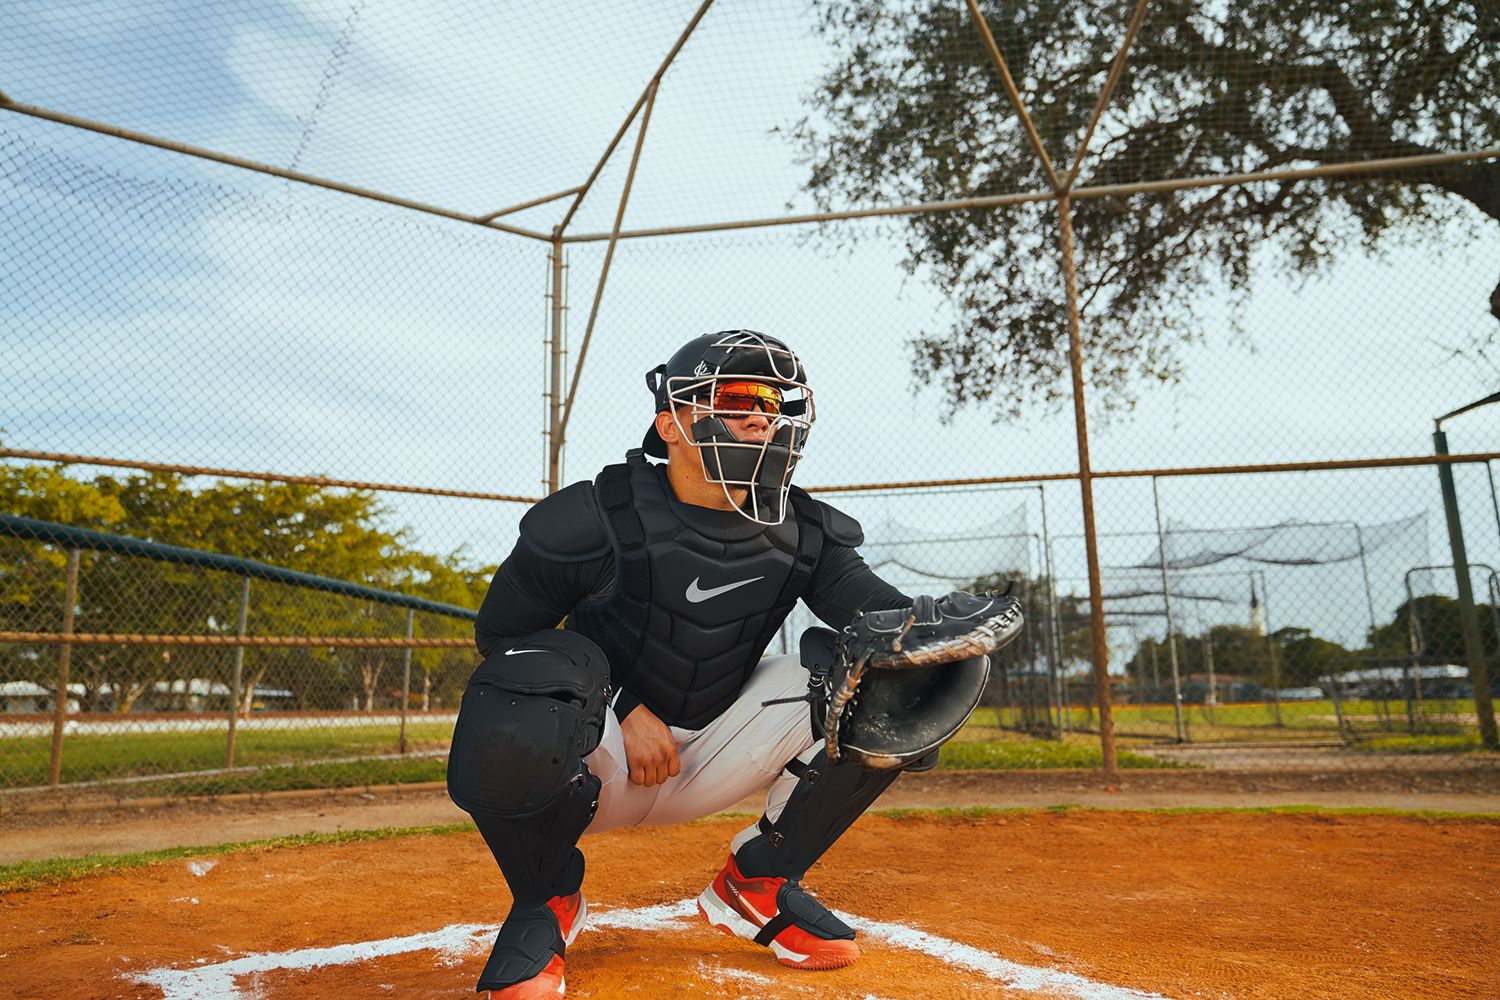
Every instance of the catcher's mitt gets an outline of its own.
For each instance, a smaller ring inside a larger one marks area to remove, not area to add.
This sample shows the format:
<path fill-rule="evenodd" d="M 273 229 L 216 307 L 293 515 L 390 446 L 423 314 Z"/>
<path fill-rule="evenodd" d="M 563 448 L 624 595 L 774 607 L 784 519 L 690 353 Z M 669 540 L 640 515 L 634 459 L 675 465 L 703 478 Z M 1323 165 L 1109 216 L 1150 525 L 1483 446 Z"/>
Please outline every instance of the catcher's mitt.
<path fill-rule="evenodd" d="M 831 762 L 849 758 L 868 768 L 882 770 L 907 766 L 922 758 L 954 735 L 977 706 L 989 674 L 989 655 L 1019 636 L 1022 625 L 1021 606 L 1006 594 L 952 593 L 942 598 L 918 597 L 911 608 L 861 614 L 838 637 L 831 667 L 822 679 L 814 669 L 814 693 L 822 686 L 822 732 Z"/>

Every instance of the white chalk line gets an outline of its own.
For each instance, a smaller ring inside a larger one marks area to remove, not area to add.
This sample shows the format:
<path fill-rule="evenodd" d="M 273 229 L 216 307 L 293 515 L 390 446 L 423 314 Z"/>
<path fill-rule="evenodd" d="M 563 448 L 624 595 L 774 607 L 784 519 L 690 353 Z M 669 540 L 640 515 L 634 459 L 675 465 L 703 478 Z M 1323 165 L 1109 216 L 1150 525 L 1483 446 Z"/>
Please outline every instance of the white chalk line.
<path fill-rule="evenodd" d="M 457 964 L 472 955 L 486 951 L 498 924 L 455 924 L 431 932 L 318 948 L 250 954 L 232 960 L 188 968 L 160 968 L 141 973 L 126 973 L 124 977 L 162 990 L 164 1000 L 246 1000 L 235 981 L 244 975 L 285 970 L 298 971 L 363 962 L 377 958 L 420 951 L 436 951 L 443 965 Z M 870 920 L 840 911 L 837 916 L 869 937 L 981 975 L 1013 990 L 1071 997 L 1081 1000 L 1167 1000 L 1159 994 L 1097 982 L 1076 974 L 1015 962 L 975 947 L 899 924 Z M 590 909 L 585 932 L 600 929 L 671 930 L 683 919 L 698 915 L 695 898 L 631 909 Z"/>

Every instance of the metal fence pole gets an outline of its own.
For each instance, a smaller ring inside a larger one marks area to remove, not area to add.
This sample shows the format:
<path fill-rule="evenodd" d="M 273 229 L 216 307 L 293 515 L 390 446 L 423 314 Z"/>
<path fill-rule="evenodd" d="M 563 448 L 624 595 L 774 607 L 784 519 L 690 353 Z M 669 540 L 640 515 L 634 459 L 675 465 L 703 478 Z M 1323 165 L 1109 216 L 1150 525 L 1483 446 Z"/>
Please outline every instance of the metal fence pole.
<path fill-rule="evenodd" d="M 238 719 L 240 712 L 240 704 L 245 646 L 241 644 L 234 647 L 232 666 L 232 673 L 226 746 L 226 768 L 234 768 Z M 246 635 L 251 580 L 249 576 L 244 576 L 242 582 L 236 630 L 236 637 L 243 639 Z"/>
<path fill-rule="evenodd" d="M 1043 557 L 1047 582 L 1047 612 L 1046 631 L 1049 674 L 1048 683 L 1049 708 L 1054 712 L 1053 738 L 1061 741 L 1063 733 L 1062 702 L 1060 694 L 1060 669 L 1061 655 L 1057 619 L 1056 587 L 1045 490 L 1045 484 L 1038 484 L 1041 509 Z"/>
<path fill-rule="evenodd" d="M 1093 481 L 1089 451 L 1081 341 L 1081 321 L 1078 300 L 1071 199 L 1064 195 L 1058 198 L 1061 249 L 1068 317 L 1069 352 L 1078 458 L 1078 468 L 1090 594 L 1090 626 L 1096 702 L 1098 706 L 1102 769 L 1107 780 L 1117 778 L 1117 763 L 1108 671 L 1108 645 L 1104 618 L 1103 593 L 1093 495 Z"/>
<path fill-rule="evenodd" d="M 400 709 L 400 723 L 399 752 L 403 755 L 408 754 L 408 713 L 409 707 L 412 652 L 412 646 L 406 646 L 403 651 L 403 670 L 402 693 Z M 414 637 L 414 610 L 409 608 L 406 615 L 405 636 L 408 640 Z"/>
<path fill-rule="evenodd" d="M 67 713 L 68 691 L 72 644 L 65 641 L 60 645 L 59 650 L 49 775 L 49 784 L 55 788 L 60 784 L 62 745 Z M 63 636 L 71 636 L 74 632 L 81 550 L 74 548 L 69 550 L 67 562 L 62 631 Z"/>
<path fill-rule="evenodd" d="M 1167 640 L 1173 688 L 1173 707 L 1175 736 L 1178 743 L 1186 741 L 1182 708 L 1182 700 L 1179 663 L 1174 634 L 1174 625 L 1170 593 L 1164 530 L 1159 496 L 1158 477 L 1151 478 L 1159 548 L 1159 561 L 1162 583 L 1166 622 Z"/>
<path fill-rule="evenodd" d="M 1217 681 L 1211 627 L 1207 627 L 1205 631 L 1203 642 L 1203 650 L 1208 679 L 1208 695 L 1206 701 L 1208 719 L 1211 725 L 1216 725 L 1214 710 L 1218 703 Z"/>
<path fill-rule="evenodd" d="M 549 343 L 548 404 L 548 443 L 547 494 L 555 493 L 561 487 L 561 424 L 563 392 L 562 334 L 564 318 L 563 287 L 563 249 L 560 234 L 553 241 L 550 259 L 551 271 L 551 334 Z"/>
<path fill-rule="evenodd" d="M 1268 582 L 1264 571 L 1253 571 L 1259 575 L 1261 584 L 1263 617 L 1265 624 L 1267 645 L 1271 664 L 1273 684 L 1273 702 L 1275 725 L 1279 728 L 1283 726 L 1283 720 L 1280 699 L 1281 682 L 1277 647 L 1274 638 L 1274 628 L 1269 607 L 1269 591 Z"/>
<path fill-rule="evenodd" d="M 1485 463 L 1492 501 L 1492 507 L 1495 517 L 1497 533 L 1497 537 L 1500 537 L 1500 496 L 1497 496 L 1496 485 L 1491 462 L 1487 459 Z"/>
<path fill-rule="evenodd" d="M 1488 749 L 1500 751 L 1500 734 L 1497 729 L 1490 689 L 1488 669 L 1479 632 L 1452 468 L 1448 463 L 1439 466 L 1440 483 L 1458 594 L 1460 618 L 1482 744 Z M 1435 452 L 1440 455 L 1448 454 L 1446 434 L 1439 425 L 1434 434 Z"/>

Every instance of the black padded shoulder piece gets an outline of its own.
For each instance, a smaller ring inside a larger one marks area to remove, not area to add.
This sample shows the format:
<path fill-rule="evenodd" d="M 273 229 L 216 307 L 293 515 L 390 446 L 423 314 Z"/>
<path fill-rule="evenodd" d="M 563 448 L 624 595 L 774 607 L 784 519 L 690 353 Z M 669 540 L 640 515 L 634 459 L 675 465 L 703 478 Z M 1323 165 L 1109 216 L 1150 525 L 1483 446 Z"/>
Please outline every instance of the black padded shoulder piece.
<path fill-rule="evenodd" d="M 533 549 L 544 556 L 566 562 L 579 562 L 604 556 L 610 553 L 611 546 L 597 508 L 593 482 L 583 481 L 570 485 L 533 505 L 520 520 L 521 538 Z"/>
<path fill-rule="evenodd" d="M 862 529 L 858 521 L 851 516 L 820 500 L 816 500 L 795 485 L 792 490 L 794 496 L 798 495 L 803 504 L 816 508 L 826 537 L 835 543 L 850 547 L 858 547 L 864 540 Z"/>

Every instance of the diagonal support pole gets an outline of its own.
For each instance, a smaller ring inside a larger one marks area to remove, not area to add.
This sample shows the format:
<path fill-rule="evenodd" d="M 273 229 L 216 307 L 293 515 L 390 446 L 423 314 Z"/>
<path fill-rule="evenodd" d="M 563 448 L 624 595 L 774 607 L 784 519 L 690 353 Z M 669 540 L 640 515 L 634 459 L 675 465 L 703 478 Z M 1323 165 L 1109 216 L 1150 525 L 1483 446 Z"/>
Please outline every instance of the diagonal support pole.
<path fill-rule="evenodd" d="M 647 92 L 647 101 L 619 203 L 611 236 L 606 253 L 591 309 L 556 436 L 552 443 L 558 454 L 566 441 L 566 432 L 608 276 L 621 229 L 636 171 L 644 143 L 660 81 L 654 79 Z"/>
<path fill-rule="evenodd" d="M 474 216 L 425 203 L 372 190 L 207 149 L 37 106 L 16 102 L 0 93 L 0 109 L 163 150 L 222 164 L 422 213 L 540 240 L 549 240 L 545 234 L 495 221 L 484 221 Z"/>
<path fill-rule="evenodd" d="M 577 188 L 577 195 L 555 231 L 558 235 L 564 232 L 605 165 L 639 112 L 654 95 L 656 89 L 665 73 L 712 4 L 714 0 L 703 0 L 686 26 L 651 78 L 646 88 L 634 104 L 585 182 Z"/>
<path fill-rule="evenodd" d="M 1064 189 L 1041 137 L 1028 111 L 1005 61 L 999 50 L 987 21 L 978 8 L 977 0 L 966 0 L 969 12 L 978 30 L 1005 89 L 1025 129 L 1053 190 L 1061 193 Z"/>
<path fill-rule="evenodd" d="M 1071 199 L 1068 186 L 1077 170 L 1071 171 L 1067 184 L 1060 178 L 976 0 L 966 0 L 967 6 L 1004 87 L 1019 116 L 1056 197 L 1059 215 L 1061 260 L 1068 319 L 1069 356 L 1074 405 L 1080 485 L 1089 578 L 1091 642 L 1103 772 L 1106 781 L 1117 781 L 1118 774 L 1108 672 L 1108 652 L 1090 464 L 1081 342 L 1081 325 L 1077 286 Z M 1079 154 L 1080 158 L 1105 103 L 1117 84 L 1133 34 L 1128 33 L 1097 106 Z M 1132 24 L 1137 30 L 1146 0 L 1139 0 Z"/>
<path fill-rule="evenodd" d="M 1098 123 L 1112 98 L 1124 71 L 1130 50 L 1138 34 L 1149 0 L 1138 0 L 1121 45 L 1112 63 L 1110 71 L 1095 106 L 1073 161 L 1063 181 L 1063 190 L 1071 191 L 1081 169 L 1082 163 Z"/>
<path fill-rule="evenodd" d="M 475 218 L 481 223 L 488 223 L 497 218 L 558 200 L 582 190 L 577 186 L 560 191 L 521 202 Z"/>

